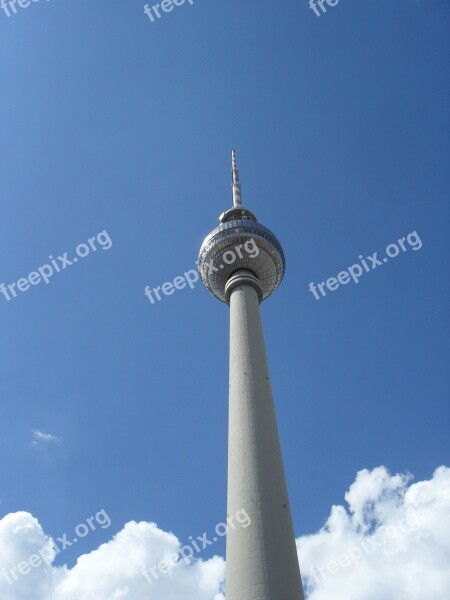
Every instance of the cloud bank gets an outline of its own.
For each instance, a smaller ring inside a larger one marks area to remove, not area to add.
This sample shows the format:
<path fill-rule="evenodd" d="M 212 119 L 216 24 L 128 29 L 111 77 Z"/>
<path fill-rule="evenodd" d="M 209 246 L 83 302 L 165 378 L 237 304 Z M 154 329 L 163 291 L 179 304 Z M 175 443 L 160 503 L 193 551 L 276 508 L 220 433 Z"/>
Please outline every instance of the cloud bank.
<path fill-rule="evenodd" d="M 390 475 L 385 467 L 379 467 L 371 471 L 365 470 L 358 472 L 356 479 L 344 496 L 349 508 L 334 505 L 324 526 L 318 533 L 300 538 L 297 542 L 300 557 L 302 573 L 309 600 L 425 600 L 448 600 L 450 591 L 450 468 L 442 467 L 436 470 L 431 480 L 411 484 L 411 475 Z"/>
<path fill-rule="evenodd" d="M 346 506 L 333 506 L 324 527 L 317 533 L 297 539 L 304 582 L 309 600 L 420 600 L 427 598 L 435 600 L 447 600 L 450 583 L 450 469 L 440 466 L 430 480 L 412 483 L 409 475 L 390 475 L 384 466 L 371 471 L 361 470 L 345 495 Z M 55 554 L 51 539 L 45 533 L 36 518 L 25 512 L 7 514 L 0 522 L 0 599 L 5 600 L 177 600 L 224 600 L 223 589 L 225 561 L 217 556 L 209 560 L 198 559 L 190 565 L 180 560 L 151 584 L 141 572 L 177 553 L 181 544 L 174 534 L 162 531 L 153 523 L 131 521 L 108 542 L 88 554 L 80 556 L 74 568 L 53 565 Z M 47 560 L 29 559 L 41 551 Z M 28 567 L 17 568 L 24 561 Z"/>

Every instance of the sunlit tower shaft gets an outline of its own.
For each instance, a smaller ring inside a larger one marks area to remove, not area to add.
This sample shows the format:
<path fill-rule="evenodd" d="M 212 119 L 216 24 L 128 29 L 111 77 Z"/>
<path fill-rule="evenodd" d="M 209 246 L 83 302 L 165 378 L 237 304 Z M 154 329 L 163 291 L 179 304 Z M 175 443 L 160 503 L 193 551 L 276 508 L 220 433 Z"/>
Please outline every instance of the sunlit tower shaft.
<path fill-rule="evenodd" d="M 228 483 L 227 513 L 230 518 L 244 508 L 252 520 L 249 528 L 228 528 L 226 555 L 226 600 L 304 600 L 303 593 L 271 387 L 259 307 L 260 302 L 274 292 L 283 278 L 285 267 L 283 250 L 276 237 L 265 227 L 258 223 L 255 215 L 241 205 L 241 192 L 234 150 L 232 156 L 232 190 L 233 206 L 220 216 L 220 225 L 205 238 L 199 253 L 199 267 L 204 285 L 216 298 L 230 305 L 230 357 Z M 236 247 L 252 240 L 256 243 L 259 253 L 236 252 Z M 224 258 L 227 252 L 234 252 L 236 259 L 229 265 Z"/>

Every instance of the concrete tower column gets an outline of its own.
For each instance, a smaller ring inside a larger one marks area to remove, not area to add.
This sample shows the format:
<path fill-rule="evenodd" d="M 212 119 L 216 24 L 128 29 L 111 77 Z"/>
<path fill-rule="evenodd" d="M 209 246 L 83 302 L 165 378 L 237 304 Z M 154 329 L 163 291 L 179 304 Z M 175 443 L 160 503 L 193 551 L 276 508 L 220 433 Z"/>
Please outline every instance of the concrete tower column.
<path fill-rule="evenodd" d="M 285 258 L 281 244 L 273 233 L 258 221 L 254 213 L 242 205 L 241 190 L 235 151 L 232 150 L 232 206 L 219 216 L 220 224 L 207 235 L 200 249 L 198 264 L 203 283 L 213 296 L 230 306 L 230 362 L 228 480 L 227 512 L 230 523 L 227 534 L 226 565 L 226 600 L 304 600 L 290 509 L 266 355 L 259 305 L 279 287 L 285 272 Z M 242 509 L 246 511 L 252 521 L 248 527 L 240 527 L 232 520 Z"/>
<path fill-rule="evenodd" d="M 257 278 L 248 271 L 238 271 L 228 282 L 225 290 L 230 303 L 230 359 L 228 485 L 228 515 L 232 516 L 244 508 L 252 520 L 248 528 L 229 528 L 227 536 L 226 600 L 303 600 L 301 580 L 273 401 L 259 307 L 262 294 Z"/>

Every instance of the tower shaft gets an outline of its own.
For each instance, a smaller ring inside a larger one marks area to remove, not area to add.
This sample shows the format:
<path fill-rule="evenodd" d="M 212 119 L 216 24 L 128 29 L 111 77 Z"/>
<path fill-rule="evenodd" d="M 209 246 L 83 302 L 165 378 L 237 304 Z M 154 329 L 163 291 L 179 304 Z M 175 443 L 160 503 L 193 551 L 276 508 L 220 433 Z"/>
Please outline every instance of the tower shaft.
<path fill-rule="evenodd" d="M 229 527 L 227 537 L 226 600 L 304 600 L 289 502 L 286 485 L 260 315 L 261 288 L 256 277 L 248 271 L 239 271 L 232 276 L 227 285 L 227 292 L 230 308 L 230 360 L 228 477 L 228 516 L 231 517 L 244 508 L 252 520 L 249 528 Z"/>
<path fill-rule="evenodd" d="M 285 270 L 285 257 L 280 242 L 270 230 L 258 222 L 256 216 L 241 204 L 240 184 L 235 151 L 232 150 L 232 184 L 233 206 L 220 215 L 220 225 L 207 235 L 200 249 L 198 264 L 204 285 L 216 298 L 230 305 L 230 374 L 229 397 L 228 509 L 229 526 L 227 531 L 226 600 L 304 600 L 298 560 L 267 362 L 259 305 L 277 289 L 283 278 Z M 248 527 L 238 527 L 232 520 L 241 511 L 246 511 L 251 520 Z M 237 259 L 230 262 L 230 254 Z M 239 253 L 239 248 L 247 253 Z"/>

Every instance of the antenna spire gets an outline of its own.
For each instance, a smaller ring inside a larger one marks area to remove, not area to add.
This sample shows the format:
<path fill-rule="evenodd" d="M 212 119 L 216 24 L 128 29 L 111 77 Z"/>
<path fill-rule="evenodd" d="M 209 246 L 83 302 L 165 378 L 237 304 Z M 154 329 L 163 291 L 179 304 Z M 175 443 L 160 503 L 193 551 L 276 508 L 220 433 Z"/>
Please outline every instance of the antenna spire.
<path fill-rule="evenodd" d="M 241 189 L 240 185 L 238 167 L 237 169 L 236 153 L 234 149 L 232 149 L 232 191 L 233 207 L 241 207 Z"/>

